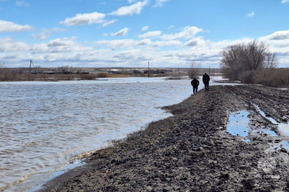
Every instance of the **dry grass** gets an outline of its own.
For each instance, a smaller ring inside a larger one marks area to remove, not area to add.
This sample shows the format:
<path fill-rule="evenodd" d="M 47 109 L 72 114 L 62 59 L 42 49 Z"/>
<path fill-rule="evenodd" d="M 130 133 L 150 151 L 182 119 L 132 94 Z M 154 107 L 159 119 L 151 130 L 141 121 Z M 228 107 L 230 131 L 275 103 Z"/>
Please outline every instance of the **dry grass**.
<path fill-rule="evenodd" d="M 106 75 L 106 77 L 111 78 L 121 78 L 132 77 L 129 75 L 115 74 L 108 74 L 110 75 Z"/>
<path fill-rule="evenodd" d="M 71 80 L 95 80 L 96 78 L 107 77 L 107 75 L 99 74 L 101 75 L 95 74 L 44 74 L 40 73 L 36 74 L 24 73 L 19 73 L 11 69 L 5 68 L 0 68 L 0 81 L 52 81 Z"/>
<path fill-rule="evenodd" d="M 286 69 L 265 69 L 259 72 L 256 76 L 256 83 L 262 84 L 267 86 L 278 87 L 289 87 L 289 68 L 284 68 Z"/>
<path fill-rule="evenodd" d="M 0 81 L 17 81 L 21 80 L 20 76 L 18 75 L 19 74 L 9 69 L 4 68 L 0 68 Z"/>
<path fill-rule="evenodd" d="M 244 83 L 260 84 L 272 87 L 289 87 L 289 68 L 283 68 L 279 69 L 273 68 L 269 68 L 271 69 L 264 69 L 257 71 L 248 71 L 241 73 L 240 77 L 239 81 L 240 80 Z"/>

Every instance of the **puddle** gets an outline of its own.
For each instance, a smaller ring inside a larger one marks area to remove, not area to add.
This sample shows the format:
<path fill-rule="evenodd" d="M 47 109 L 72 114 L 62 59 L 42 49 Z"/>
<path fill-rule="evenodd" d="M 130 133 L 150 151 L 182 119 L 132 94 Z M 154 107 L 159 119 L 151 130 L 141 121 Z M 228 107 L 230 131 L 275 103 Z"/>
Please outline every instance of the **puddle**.
<path fill-rule="evenodd" d="M 283 141 L 273 147 L 273 149 L 280 149 L 284 148 L 288 150 L 289 149 L 289 145 L 288 141 Z"/>
<path fill-rule="evenodd" d="M 247 111 L 239 111 L 231 114 L 227 127 L 227 131 L 231 134 L 236 136 L 247 137 L 249 133 L 250 129 L 249 127 L 250 119 L 248 116 L 250 113 Z M 250 141 L 246 139 L 245 141 L 248 142 Z"/>
<path fill-rule="evenodd" d="M 254 106 L 259 113 L 260 114 L 266 119 L 272 123 L 273 124 L 277 125 L 278 130 L 279 130 L 282 135 L 282 136 L 286 136 L 289 137 L 289 124 L 287 123 L 279 123 L 274 119 L 270 117 L 266 116 L 266 115 L 258 106 L 254 104 Z"/>
<path fill-rule="evenodd" d="M 253 130 L 252 133 L 258 133 L 256 134 L 261 133 L 265 133 L 272 136 L 277 137 L 278 135 L 277 136 L 276 132 L 270 130 L 264 129 L 256 129 L 258 130 Z"/>
<path fill-rule="evenodd" d="M 278 129 L 283 135 L 288 137 L 289 135 L 289 124 L 281 123 L 282 124 L 278 124 Z"/>
<path fill-rule="evenodd" d="M 248 143 L 251 142 L 249 138 L 250 135 L 255 134 L 261 134 L 265 133 L 270 136 L 272 136 L 276 138 L 282 142 L 273 145 L 273 149 L 280 149 L 282 148 L 289 149 L 289 142 L 286 140 L 289 140 L 289 124 L 287 123 L 280 123 L 278 122 L 274 119 L 270 117 L 266 116 L 266 114 L 257 105 L 253 104 L 256 110 L 263 118 L 267 120 L 273 124 L 277 127 L 279 132 L 278 134 L 274 131 L 267 129 L 266 129 L 265 125 L 264 128 L 260 128 L 252 130 L 250 127 L 250 122 L 251 120 L 250 115 L 253 114 L 253 111 L 240 111 L 232 113 L 229 118 L 227 126 L 227 132 L 235 136 L 241 136 L 244 141 Z"/>
<path fill-rule="evenodd" d="M 267 116 L 265 113 L 265 112 L 262 111 L 259 106 L 258 106 L 254 104 L 253 105 L 259 114 L 269 121 L 273 124 L 277 125 L 279 123 L 274 119 L 272 118 Z"/>

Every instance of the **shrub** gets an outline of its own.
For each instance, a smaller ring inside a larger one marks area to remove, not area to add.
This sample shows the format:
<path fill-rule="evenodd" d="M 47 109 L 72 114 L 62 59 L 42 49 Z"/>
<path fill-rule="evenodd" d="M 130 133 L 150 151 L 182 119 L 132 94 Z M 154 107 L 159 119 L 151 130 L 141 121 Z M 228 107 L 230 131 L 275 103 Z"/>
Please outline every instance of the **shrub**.
<path fill-rule="evenodd" d="M 289 87 L 289 70 L 288 68 L 286 69 L 264 69 L 257 73 L 256 76 L 256 83 L 262 84 L 267 86 L 276 87 Z"/>
<path fill-rule="evenodd" d="M 239 80 L 243 83 L 256 83 L 274 87 L 289 87 L 289 69 L 276 69 L 276 54 L 268 51 L 264 43 L 255 41 L 245 44 L 239 44 L 231 46 L 221 52 L 223 57 L 221 61 L 221 65 L 222 71 L 225 77 L 234 80 Z"/>
<path fill-rule="evenodd" d="M 13 69 L 4 68 L 0 68 L 0 81 L 16 81 L 20 80 L 20 78 L 19 74 L 12 70 Z"/>
<path fill-rule="evenodd" d="M 244 72 L 251 71 L 255 71 L 260 70 L 266 68 L 273 68 L 276 64 L 276 58 L 275 54 L 268 51 L 264 43 L 255 41 L 245 44 L 239 44 L 231 46 L 226 49 L 222 51 L 221 56 L 222 54 L 221 66 L 226 76 L 233 80 L 240 80 L 245 75 L 247 80 L 249 80 L 248 72 L 247 77 Z"/>
<path fill-rule="evenodd" d="M 98 73 L 97 76 L 97 78 L 106 78 L 108 75 L 105 73 Z"/>
<path fill-rule="evenodd" d="M 255 81 L 256 71 L 246 71 L 242 73 L 238 76 L 240 76 L 239 79 L 242 83 L 252 84 L 256 82 Z"/>
<path fill-rule="evenodd" d="M 197 64 L 193 61 L 191 64 L 191 66 L 189 70 L 188 71 L 188 75 L 190 79 L 192 79 L 198 76 L 199 75 L 199 71 L 200 71 L 198 67 L 197 69 Z"/>

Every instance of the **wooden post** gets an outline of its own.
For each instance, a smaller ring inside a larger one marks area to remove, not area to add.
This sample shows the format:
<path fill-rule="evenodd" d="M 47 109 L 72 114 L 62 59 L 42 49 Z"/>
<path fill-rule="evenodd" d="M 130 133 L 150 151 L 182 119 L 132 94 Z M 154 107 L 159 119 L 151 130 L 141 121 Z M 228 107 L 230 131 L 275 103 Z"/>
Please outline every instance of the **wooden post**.
<path fill-rule="evenodd" d="M 149 65 L 150 63 L 148 61 L 148 78 L 150 73 Z"/>

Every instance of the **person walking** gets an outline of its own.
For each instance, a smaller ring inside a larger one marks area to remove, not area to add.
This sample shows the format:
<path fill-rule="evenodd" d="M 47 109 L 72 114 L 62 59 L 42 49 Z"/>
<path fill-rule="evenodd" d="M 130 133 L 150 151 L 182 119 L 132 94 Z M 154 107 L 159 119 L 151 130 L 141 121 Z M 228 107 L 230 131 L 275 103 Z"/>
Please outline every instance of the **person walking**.
<path fill-rule="evenodd" d="M 191 85 L 193 86 L 193 92 L 194 94 L 198 92 L 199 81 L 195 78 L 191 81 Z"/>
<path fill-rule="evenodd" d="M 206 91 L 209 91 L 209 84 L 210 78 L 208 74 L 206 72 L 203 76 L 203 81 L 205 88 Z"/>

